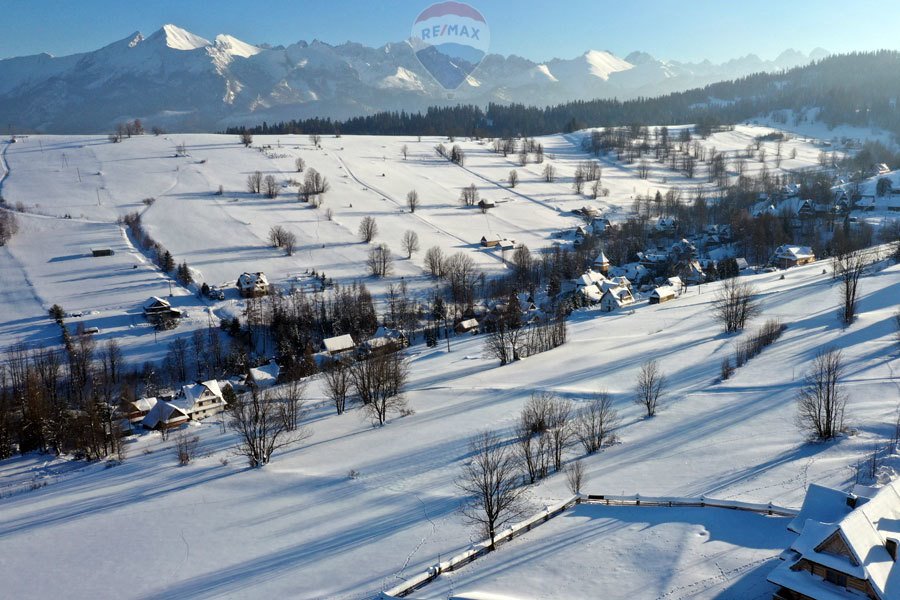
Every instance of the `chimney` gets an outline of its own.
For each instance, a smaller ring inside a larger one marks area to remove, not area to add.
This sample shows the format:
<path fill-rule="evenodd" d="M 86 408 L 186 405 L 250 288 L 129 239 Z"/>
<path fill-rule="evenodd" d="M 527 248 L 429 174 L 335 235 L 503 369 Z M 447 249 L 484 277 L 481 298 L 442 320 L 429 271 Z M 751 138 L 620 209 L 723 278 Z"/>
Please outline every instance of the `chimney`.
<path fill-rule="evenodd" d="M 893 561 L 897 561 L 898 540 L 893 538 L 886 538 L 885 543 L 885 547 L 887 551 L 890 555 Z"/>

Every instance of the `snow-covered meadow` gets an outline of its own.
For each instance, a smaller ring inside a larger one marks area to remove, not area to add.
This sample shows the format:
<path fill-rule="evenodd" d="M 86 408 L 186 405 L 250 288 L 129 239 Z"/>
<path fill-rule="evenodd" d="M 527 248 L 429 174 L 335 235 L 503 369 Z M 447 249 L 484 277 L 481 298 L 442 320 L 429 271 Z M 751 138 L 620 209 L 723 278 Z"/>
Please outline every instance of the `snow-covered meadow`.
<path fill-rule="evenodd" d="M 588 493 L 700 496 L 799 506 L 808 482 L 845 487 L 854 482 L 853 465 L 892 433 L 900 394 L 893 314 L 900 298 L 900 265 L 872 269 L 860 282 L 860 319 L 845 330 L 838 321 L 838 284 L 816 264 L 746 278 L 761 292 L 764 316 L 780 318 L 788 327 L 783 336 L 724 382 L 718 382 L 720 364 L 741 336 L 724 336 L 709 313 L 717 284 L 706 284 L 669 303 L 606 314 L 593 309 L 574 312 L 565 346 L 503 367 L 485 356 L 483 336 L 456 337 L 447 348 L 412 347 L 408 399 L 415 413 L 374 429 L 357 408 L 337 417 L 315 381 L 310 385 L 312 438 L 280 453 L 264 469 L 250 470 L 231 451 L 235 439 L 212 421 L 190 427 L 201 439 L 198 459 L 178 468 L 172 444 L 153 432 L 131 440 L 125 462 L 113 467 L 32 456 L 0 463 L 0 581 L 8 597 L 135 598 L 230 597 L 368 598 L 464 548 L 477 538 L 458 512 L 461 498 L 455 483 L 468 456 L 468 438 L 486 427 L 508 436 L 532 390 L 549 390 L 580 405 L 598 391 L 609 390 L 622 417 L 618 444 L 584 460 Z M 255 137 L 267 152 L 242 147 L 234 137 L 209 135 L 137 137 L 115 145 L 100 137 L 33 136 L 2 148 L 9 171 L 1 190 L 9 205 L 23 204 L 19 233 L 0 253 L 0 343 L 35 343 L 59 337 L 46 312 L 54 302 L 123 344 L 129 360 L 159 359 L 171 339 L 241 307 L 234 290 L 221 302 L 201 300 L 157 270 L 116 223 L 119 216 L 138 209 L 152 235 L 210 285 L 231 282 L 243 271 L 264 271 L 281 286 L 314 268 L 343 283 L 363 277 L 378 295 L 402 276 L 415 291 L 432 287 L 418 254 L 410 262 L 400 257 L 398 239 L 407 228 L 417 230 L 423 245 L 470 253 L 488 274 L 504 271 L 502 257 L 477 245 L 483 234 L 507 235 L 535 249 L 552 244 L 554 232 L 580 223 L 570 209 L 593 203 L 615 218 L 629 210 L 633 194 L 674 186 L 688 193 L 698 182 L 660 173 L 641 181 L 633 165 L 603 164 L 603 184 L 611 194 L 596 201 L 572 193 L 571 178 L 582 154 L 573 135 L 540 139 L 561 176 L 555 184 L 542 181 L 540 164 L 520 167 L 475 141 L 459 141 L 468 154 L 464 169 L 437 158 L 432 149 L 439 139 L 326 137 L 318 150 L 303 136 Z M 430 598 L 477 588 L 516 597 L 771 597 L 765 574 L 785 540 L 783 519 L 678 509 L 673 520 L 660 509 L 579 507 L 416 595 Z M 816 352 L 832 344 L 843 348 L 852 434 L 828 444 L 809 444 L 794 423 L 794 395 Z M 293 187 L 272 201 L 245 191 L 246 174 L 256 170 L 289 180 L 297 155 L 327 177 L 332 187 L 321 210 L 297 202 Z M 670 386 L 658 416 L 648 420 L 631 401 L 636 373 L 647 358 L 658 358 Z M 360 219 L 375 215 L 382 240 L 397 254 L 395 275 L 383 282 L 365 278 L 366 247 L 355 235 Z M 138 314 L 146 296 L 168 294 L 171 285 L 175 305 L 189 313 L 181 327 L 157 336 Z M 536 510 L 569 496 L 563 476 L 553 475 L 532 490 L 530 504 Z M 267 231 L 276 223 L 296 232 L 300 242 L 293 258 L 267 246 Z M 741 126 L 708 142 L 720 149 L 742 150 L 762 129 Z M 498 206 L 487 214 L 459 206 L 459 190 L 472 183 Z M 817 144 L 795 139 L 799 157 L 785 169 L 816 163 Z M 551 569 L 577 587 L 537 586 L 536 569 Z M 423 203 L 414 215 L 405 210 L 405 194 L 416 188 Z M 639 554 L 622 553 L 622 548 L 652 552 L 652 568 L 643 568 Z M 503 180 L 511 168 L 519 168 L 520 184 L 510 191 Z M 113 257 L 91 257 L 90 247 L 114 248 Z M 183 141 L 190 156 L 175 157 L 175 146 Z"/>
<path fill-rule="evenodd" d="M 19 218 L 23 230 L 0 254 L 3 294 L 13 318 L 0 323 L 0 345 L 52 337 L 40 319 L 53 303 L 81 316 L 69 323 L 101 328 L 98 341 L 116 336 L 132 361 L 154 360 L 163 355 L 172 337 L 240 312 L 241 306 L 232 285 L 242 271 L 262 271 L 278 286 L 302 283 L 305 275 L 314 270 L 342 284 L 362 279 L 379 299 L 390 285 L 404 280 L 413 292 L 425 292 L 434 285 L 424 270 L 424 250 L 437 245 L 447 254 L 466 252 L 489 277 L 507 269 L 501 250 L 480 248 L 481 236 L 500 235 L 538 250 L 559 241 L 559 232 L 570 231 L 582 221 L 571 210 L 593 205 L 612 221 L 625 218 L 635 195 L 679 190 L 687 197 L 707 184 L 705 178 L 689 179 L 653 162 L 647 180 L 638 177 L 638 164 L 623 164 L 610 157 L 601 159 L 601 183 L 610 193 L 596 200 L 573 192 L 572 181 L 578 163 L 591 157 L 580 150 L 581 133 L 538 138 L 545 148 L 545 163 L 520 166 L 515 152 L 507 157 L 492 152 L 488 142 L 456 140 L 467 155 L 462 168 L 436 156 L 433 147 L 447 139 L 367 136 L 323 137 L 319 149 L 305 136 L 256 136 L 252 148 L 244 148 L 236 136 L 193 134 L 132 137 L 114 145 L 103 136 L 27 136 L 2 145 L 0 192 L 9 206 L 23 208 Z M 124 215 L 138 211 L 148 233 L 192 269 L 195 281 L 230 288 L 225 300 L 217 303 L 200 299 L 157 270 L 117 223 Z M 151 295 L 171 295 L 187 317 L 177 331 L 155 336 L 140 317 L 140 303 Z M 381 281 L 370 278 L 365 267 L 369 246 L 360 242 L 357 232 L 361 219 L 374 216 L 379 232 L 373 243 L 387 243 L 395 257 L 393 274 Z M 304 179 L 294 166 L 297 157 L 326 177 L 331 188 L 319 210 L 298 201 L 295 182 Z M 746 125 L 710 136 L 703 144 L 735 154 L 771 129 Z M 784 144 L 783 170 L 815 165 L 820 148 L 814 140 L 794 138 Z M 282 191 L 275 200 L 247 192 L 247 176 L 255 171 L 276 177 Z M 277 224 L 296 234 L 298 241 L 293 257 L 268 245 L 268 231 Z M 463 186 L 476 185 L 481 198 L 497 203 L 485 215 L 476 207 L 463 207 L 458 199 Z M 421 250 L 407 260 L 399 242 L 408 229 L 417 233 Z M 421 205 L 413 214 L 406 207 L 406 194 L 416 189 Z M 92 258 L 90 248 L 112 247 L 115 256 Z M 547 184 L 542 174 L 547 163 L 557 170 L 557 180 Z M 519 184 L 510 190 L 507 179 L 512 168 L 518 170 Z M 746 173 L 757 171 L 763 164 L 749 160 Z M 184 144 L 186 156 L 176 150 Z M 797 159 L 787 158 L 795 148 Z"/>

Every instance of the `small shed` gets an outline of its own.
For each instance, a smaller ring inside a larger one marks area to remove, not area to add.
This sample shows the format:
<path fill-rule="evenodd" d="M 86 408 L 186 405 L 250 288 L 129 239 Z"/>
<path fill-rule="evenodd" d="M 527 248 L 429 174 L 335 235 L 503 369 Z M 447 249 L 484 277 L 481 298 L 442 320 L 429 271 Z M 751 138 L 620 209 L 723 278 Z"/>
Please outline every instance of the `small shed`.
<path fill-rule="evenodd" d="M 346 352 L 349 352 L 355 349 L 356 345 L 350 333 L 325 339 L 324 338 L 323 343 L 324 350 L 331 356 L 336 356 Z"/>
<path fill-rule="evenodd" d="M 672 287 L 667 285 L 658 287 L 649 295 L 649 304 L 660 304 L 675 299 L 677 295 L 676 290 Z"/>
<path fill-rule="evenodd" d="M 97 257 L 112 256 L 115 254 L 113 249 L 109 248 L 92 248 L 91 251 L 93 257 Z"/>
<path fill-rule="evenodd" d="M 482 237 L 480 242 L 483 247 L 494 247 L 500 244 L 503 239 L 501 236 L 493 234 Z"/>
<path fill-rule="evenodd" d="M 473 318 L 461 321 L 457 323 L 454 329 L 456 332 L 461 334 L 470 332 L 477 333 L 479 326 L 478 320 Z"/>

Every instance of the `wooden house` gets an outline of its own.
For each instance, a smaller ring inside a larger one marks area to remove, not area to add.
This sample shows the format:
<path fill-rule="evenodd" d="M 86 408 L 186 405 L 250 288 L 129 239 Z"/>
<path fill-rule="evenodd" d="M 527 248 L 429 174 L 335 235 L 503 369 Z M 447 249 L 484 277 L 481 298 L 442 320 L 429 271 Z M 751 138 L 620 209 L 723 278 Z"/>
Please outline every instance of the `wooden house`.
<path fill-rule="evenodd" d="M 676 290 L 670 286 L 666 285 L 655 288 L 649 297 L 649 304 L 660 304 L 675 299 L 677 296 Z"/>
<path fill-rule="evenodd" d="M 782 562 L 768 575 L 768 580 L 780 587 L 772 597 L 776 600 L 831 600 L 867 598 L 878 600 L 900 598 L 900 570 L 897 566 L 900 533 L 900 480 L 896 480 L 873 494 L 869 500 L 835 491 L 829 494 L 819 492 L 814 495 L 818 506 L 811 506 L 810 497 L 812 486 L 799 516 L 806 519 L 798 526 L 796 518 L 791 524 L 791 529 L 800 533 L 788 550 L 781 555 Z"/>
<path fill-rule="evenodd" d="M 216 380 L 210 380 L 204 382 L 183 386 L 178 395 L 170 402 L 194 420 L 200 420 L 224 411 L 226 404 L 220 386 Z"/>
<path fill-rule="evenodd" d="M 634 303 L 634 299 L 630 291 L 626 288 L 617 286 L 609 289 L 603 293 L 600 301 L 601 309 L 605 312 L 611 312 L 620 308 Z"/>
<path fill-rule="evenodd" d="M 503 239 L 501 236 L 493 234 L 489 235 L 481 237 L 481 246 L 491 248 L 499 245 Z"/>
<path fill-rule="evenodd" d="M 456 324 L 454 328 L 455 332 L 460 334 L 467 333 L 471 333 L 475 334 L 478 333 L 479 323 L 477 319 L 472 318 L 463 320 Z"/>
<path fill-rule="evenodd" d="M 190 416 L 181 408 L 168 401 L 158 400 L 141 421 L 142 426 L 146 429 L 153 430 L 162 430 L 171 429 L 182 425 L 190 420 Z"/>
<path fill-rule="evenodd" d="M 125 416 L 131 424 L 139 424 L 155 405 L 157 402 L 157 397 L 150 397 L 148 398 L 142 398 L 126 403 L 124 407 Z"/>
<path fill-rule="evenodd" d="M 263 272 L 258 272 L 254 273 L 244 272 L 238 279 L 236 285 L 242 297 L 253 297 L 262 296 L 268 294 L 269 288 L 269 283 L 266 276 Z"/>
<path fill-rule="evenodd" d="M 774 263 L 780 268 L 787 268 L 807 264 L 815 261 L 815 255 L 810 247 L 800 246 L 782 245 L 777 248 L 775 252 Z"/>
<path fill-rule="evenodd" d="M 354 351 L 356 347 L 356 344 L 350 334 L 342 335 L 324 339 L 322 343 L 324 351 L 333 357 L 338 356 L 345 353 Z"/>
<path fill-rule="evenodd" d="M 167 300 L 155 296 L 150 298 L 144 303 L 142 307 L 145 318 L 152 322 L 156 322 L 163 319 L 170 318 L 179 318 L 183 315 L 180 310 L 173 308 Z"/>

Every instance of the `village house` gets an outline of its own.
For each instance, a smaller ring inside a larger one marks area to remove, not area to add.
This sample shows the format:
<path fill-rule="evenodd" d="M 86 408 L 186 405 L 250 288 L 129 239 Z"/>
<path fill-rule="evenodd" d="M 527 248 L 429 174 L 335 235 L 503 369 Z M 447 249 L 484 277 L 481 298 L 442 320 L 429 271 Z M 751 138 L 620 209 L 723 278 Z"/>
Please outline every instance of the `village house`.
<path fill-rule="evenodd" d="M 627 288 L 621 287 L 613 287 L 604 292 L 600 300 L 601 308 L 604 312 L 611 312 L 620 308 L 634 303 L 634 299 L 631 293 Z"/>
<path fill-rule="evenodd" d="M 811 485 L 800 513 L 790 524 L 789 529 L 799 534 L 788 550 L 781 554 L 782 561 L 770 574 L 767 580 L 779 586 L 773 600 L 831 600 L 867 598 L 881 600 L 900 598 L 900 570 L 897 566 L 898 544 L 900 540 L 900 479 L 870 494 L 869 498 Z"/>
<path fill-rule="evenodd" d="M 268 294 L 269 288 L 269 283 L 266 276 L 263 272 L 258 272 L 254 273 L 244 272 L 238 279 L 236 285 L 242 297 L 253 297 L 262 296 Z"/>
<path fill-rule="evenodd" d="M 655 225 L 654 226 L 654 230 L 659 233 L 666 234 L 671 234 L 675 232 L 676 228 L 676 221 L 674 217 L 659 217 Z"/>
<path fill-rule="evenodd" d="M 259 389 L 264 389 L 270 387 L 276 383 L 280 375 L 280 367 L 274 359 L 265 364 L 257 367 L 250 368 L 248 372 L 247 383 L 251 383 Z"/>
<path fill-rule="evenodd" d="M 181 408 L 168 401 L 158 400 L 144 417 L 141 422 L 143 428 L 151 430 L 165 430 L 175 428 L 184 424 L 190 420 L 189 415 Z"/>
<path fill-rule="evenodd" d="M 125 404 L 124 409 L 125 415 L 129 422 L 133 425 L 139 424 L 150 411 L 157 404 L 157 398 L 153 397 L 148 398 L 143 398 L 132 401 Z"/>
<path fill-rule="evenodd" d="M 815 261 L 815 255 L 810 247 L 800 246 L 782 245 L 776 249 L 773 261 L 778 268 L 787 268 L 807 264 Z"/>
<path fill-rule="evenodd" d="M 660 304 L 675 299 L 677 295 L 676 290 L 670 286 L 666 285 L 655 288 L 649 297 L 649 304 Z"/>
<path fill-rule="evenodd" d="M 499 245 L 502 240 L 503 240 L 502 236 L 495 234 L 489 234 L 491 235 L 486 235 L 481 238 L 481 246 L 490 248 Z"/>
<path fill-rule="evenodd" d="M 685 290 L 686 286 L 683 282 L 679 276 L 675 276 L 667 278 L 667 285 L 671 287 L 676 291 L 676 295 L 681 295 Z"/>
<path fill-rule="evenodd" d="M 363 343 L 360 348 L 361 354 L 367 354 L 390 353 L 399 351 L 406 347 L 408 343 L 406 336 L 402 331 L 390 328 L 384 326 L 380 326 L 369 340 Z"/>
<path fill-rule="evenodd" d="M 194 420 L 201 420 L 225 410 L 226 404 L 220 386 L 216 380 L 209 380 L 204 382 L 183 386 L 178 395 L 170 402 Z"/>
<path fill-rule="evenodd" d="M 322 345 L 325 352 L 332 357 L 335 357 L 355 350 L 356 344 L 350 334 L 342 335 L 324 339 Z"/>
<path fill-rule="evenodd" d="M 154 323 L 165 319 L 174 319 L 179 318 L 183 315 L 180 310 L 172 308 L 170 302 L 164 299 L 155 296 L 150 298 L 144 303 L 142 308 L 145 318 L 149 321 Z"/>
<path fill-rule="evenodd" d="M 472 332 L 474 334 L 478 333 L 479 325 L 477 319 L 472 318 L 463 320 L 456 324 L 454 328 L 455 332 L 459 334 L 468 333 Z"/>

